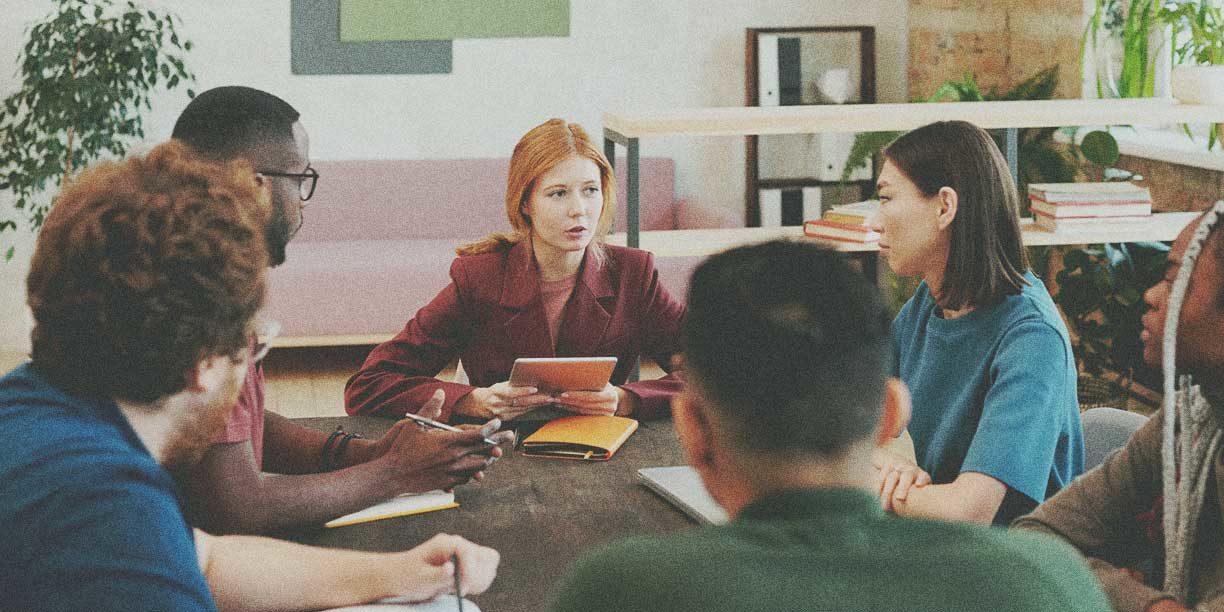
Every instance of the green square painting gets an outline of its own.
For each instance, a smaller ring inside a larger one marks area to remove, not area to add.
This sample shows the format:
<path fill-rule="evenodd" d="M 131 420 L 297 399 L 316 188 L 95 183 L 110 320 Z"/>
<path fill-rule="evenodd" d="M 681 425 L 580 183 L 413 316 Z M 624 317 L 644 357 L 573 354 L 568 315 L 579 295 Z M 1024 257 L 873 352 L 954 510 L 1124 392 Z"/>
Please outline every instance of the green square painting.
<path fill-rule="evenodd" d="M 569 0 L 501 0 L 493 2 L 486 0 L 340 0 L 340 39 L 345 42 L 401 41 L 420 40 L 446 40 L 474 38 L 565 37 L 569 35 Z"/>

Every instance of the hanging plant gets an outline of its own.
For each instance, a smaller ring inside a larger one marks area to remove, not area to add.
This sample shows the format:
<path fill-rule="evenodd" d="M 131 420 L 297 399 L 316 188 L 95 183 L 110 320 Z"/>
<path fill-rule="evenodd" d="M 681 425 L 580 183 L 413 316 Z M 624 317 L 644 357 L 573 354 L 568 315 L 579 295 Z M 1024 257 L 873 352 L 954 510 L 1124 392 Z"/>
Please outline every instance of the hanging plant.
<path fill-rule="evenodd" d="M 145 137 L 140 112 L 151 108 L 150 95 L 157 89 L 170 90 L 194 82 L 194 75 L 186 68 L 182 57 L 193 45 L 177 33 L 182 22 L 172 15 L 143 9 L 130 0 L 118 8 L 112 0 L 57 0 L 55 13 L 27 29 L 27 41 L 19 55 L 21 88 L 4 99 L 0 112 L 0 187 L 16 194 L 15 210 L 0 217 L 0 236 L 26 222 L 32 231 L 39 228 L 54 202 L 42 195 L 49 188 L 57 188 L 69 181 L 76 171 L 104 156 L 122 157 L 133 142 Z M 9 245 L 4 258 L 11 259 L 15 250 Z"/>

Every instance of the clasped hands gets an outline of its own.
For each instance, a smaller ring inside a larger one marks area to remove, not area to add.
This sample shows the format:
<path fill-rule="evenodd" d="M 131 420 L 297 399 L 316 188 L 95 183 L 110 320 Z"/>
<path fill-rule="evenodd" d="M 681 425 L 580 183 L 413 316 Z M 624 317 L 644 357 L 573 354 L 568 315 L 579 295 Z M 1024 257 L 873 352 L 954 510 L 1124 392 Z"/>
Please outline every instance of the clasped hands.
<path fill-rule="evenodd" d="M 874 483 L 882 508 L 889 512 L 895 512 L 897 502 L 904 502 L 912 488 L 922 487 L 931 484 L 931 476 L 912 461 L 882 449 L 876 449 L 873 455 L 873 466 L 875 470 L 875 479 Z"/>
<path fill-rule="evenodd" d="M 502 421 L 495 418 L 482 425 L 460 425 L 461 432 L 424 429 L 412 420 L 404 419 L 397 422 L 381 438 L 369 445 L 367 452 L 373 461 L 379 462 L 386 470 L 399 492 L 420 492 L 438 489 L 450 490 L 457 485 L 483 479 L 483 471 L 503 454 L 500 444 L 513 444 L 515 434 L 511 431 L 498 431 Z M 445 394 L 439 388 L 419 411 L 420 415 L 435 420 L 440 417 Z M 499 444 L 492 447 L 485 442 L 485 437 Z"/>
<path fill-rule="evenodd" d="M 514 386 L 507 381 L 489 386 L 474 389 L 456 404 L 456 410 L 463 414 L 480 418 L 496 418 L 508 421 L 543 405 L 555 405 L 576 414 L 591 415 L 614 415 L 630 396 L 625 391 L 608 383 L 600 391 L 567 391 L 555 394 L 541 393 L 538 388 Z"/>

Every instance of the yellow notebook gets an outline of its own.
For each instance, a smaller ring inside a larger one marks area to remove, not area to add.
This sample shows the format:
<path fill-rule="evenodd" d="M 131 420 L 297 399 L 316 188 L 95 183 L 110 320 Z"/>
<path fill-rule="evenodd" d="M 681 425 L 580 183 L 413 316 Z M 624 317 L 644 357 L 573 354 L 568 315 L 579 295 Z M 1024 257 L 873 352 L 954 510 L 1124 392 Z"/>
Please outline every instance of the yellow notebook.
<path fill-rule="evenodd" d="M 457 507 L 453 491 L 435 490 L 416 494 L 402 494 L 363 510 L 339 517 L 325 523 L 325 527 L 333 528 L 410 515 Z"/>
<path fill-rule="evenodd" d="M 584 460 L 608 460 L 638 427 L 638 421 L 625 417 L 580 415 L 560 418 L 547 423 L 522 441 L 523 455 Z"/>

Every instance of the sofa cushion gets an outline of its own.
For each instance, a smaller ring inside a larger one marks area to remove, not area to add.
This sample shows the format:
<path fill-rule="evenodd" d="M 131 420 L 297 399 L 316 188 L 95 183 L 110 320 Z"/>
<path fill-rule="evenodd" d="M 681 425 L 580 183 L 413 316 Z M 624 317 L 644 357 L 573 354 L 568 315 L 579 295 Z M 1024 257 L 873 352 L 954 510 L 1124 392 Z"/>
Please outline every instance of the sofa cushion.
<path fill-rule="evenodd" d="M 488 233 L 509 229 L 503 205 L 509 159 L 494 159 L 400 160 L 346 160 L 313 162 L 320 175 L 315 194 L 306 207 L 304 225 L 294 242 L 459 238 L 471 241 Z M 643 229 L 675 229 L 674 161 L 668 158 L 644 158 L 641 162 L 641 204 Z M 622 159 L 618 165 L 618 231 L 623 231 L 625 215 L 625 183 Z"/>

